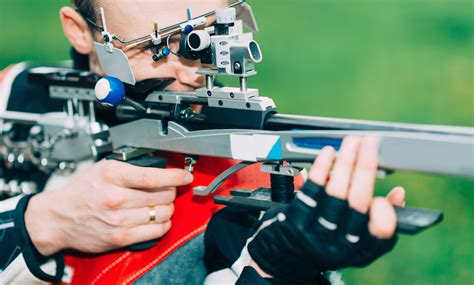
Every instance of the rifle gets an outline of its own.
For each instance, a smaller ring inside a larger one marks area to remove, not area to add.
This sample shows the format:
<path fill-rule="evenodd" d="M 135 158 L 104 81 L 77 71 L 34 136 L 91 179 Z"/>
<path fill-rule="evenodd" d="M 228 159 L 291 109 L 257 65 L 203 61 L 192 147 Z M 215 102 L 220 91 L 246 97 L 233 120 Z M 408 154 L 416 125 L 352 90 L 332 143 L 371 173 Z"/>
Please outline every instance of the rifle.
<path fill-rule="evenodd" d="M 88 159 L 111 158 L 143 166 L 160 166 L 162 160 L 147 155 L 155 151 L 183 153 L 186 167 L 191 172 L 200 155 L 227 158 L 242 161 L 217 176 L 209 186 L 193 188 L 194 195 L 214 194 L 229 176 L 254 163 L 261 163 L 261 171 L 269 174 L 271 187 L 252 190 L 236 189 L 230 193 L 234 196 L 213 196 L 216 203 L 264 210 L 289 202 L 293 197 L 295 176 L 308 167 L 324 146 L 331 146 L 338 150 L 344 137 L 348 135 L 373 135 L 380 138 L 379 153 L 380 176 L 396 171 L 411 171 L 456 176 L 474 177 L 474 166 L 471 155 L 474 149 L 474 128 L 407 124 L 278 114 L 272 98 L 260 96 L 259 90 L 247 87 L 247 78 L 256 74 L 255 65 L 263 59 L 260 48 L 249 34 L 244 34 L 235 17 L 233 7 L 197 17 L 150 35 L 150 41 L 159 41 L 175 31 L 186 31 L 180 41 L 180 56 L 213 65 L 197 72 L 206 77 L 206 86 L 191 92 L 174 92 L 164 90 L 173 79 L 148 80 L 136 83 L 125 55 L 110 44 L 115 35 L 103 30 L 105 44 L 96 43 L 100 62 L 109 76 L 102 78 L 89 72 L 57 68 L 35 68 L 28 73 L 30 82 L 43 85 L 49 90 L 50 98 L 66 100 L 66 112 L 40 115 L 6 112 L 0 118 L 3 122 L 34 125 L 26 142 L 17 143 L 10 140 L 7 132 L 2 132 L 2 144 L 0 154 L 14 165 L 29 163 L 45 171 L 72 170 L 78 162 Z M 414 234 L 441 221 L 443 216 L 439 211 L 407 207 L 397 209 L 397 232 Z M 106 105 L 113 105 L 119 124 L 108 126 L 96 120 L 96 100 Z M 239 87 L 221 87 L 214 83 L 217 76 L 239 77 Z M 210 29 L 192 30 L 203 23 L 202 19 L 215 14 L 218 22 Z M 102 19 L 105 24 L 105 17 L 102 10 Z M 159 56 L 165 56 L 162 49 Z M 238 1 L 243 6 L 247 5 L 242 1 Z"/>

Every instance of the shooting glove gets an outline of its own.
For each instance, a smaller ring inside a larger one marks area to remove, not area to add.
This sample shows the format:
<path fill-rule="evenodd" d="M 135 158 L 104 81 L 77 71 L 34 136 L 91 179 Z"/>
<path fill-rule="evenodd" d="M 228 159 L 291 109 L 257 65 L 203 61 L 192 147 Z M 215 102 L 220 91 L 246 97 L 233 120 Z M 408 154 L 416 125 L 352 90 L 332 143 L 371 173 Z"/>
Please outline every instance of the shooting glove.
<path fill-rule="evenodd" d="M 368 227 L 369 215 L 360 213 L 349 207 L 347 201 L 338 199 L 328 195 L 323 187 L 308 181 L 296 195 L 295 199 L 289 204 L 281 208 L 271 210 L 266 213 L 262 219 L 261 224 L 254 238 L 248 245 L 248 251 L 255 262 L 266 272 L 276 278 L 291 283 L 301 283 L 310 282 L 318 278 L 321 272 L 349 267 L 360 267 L 368 265 L 393 248 L 397 239 L 396 235 L 389 239 L 380 239 L 370 234 Z"/>

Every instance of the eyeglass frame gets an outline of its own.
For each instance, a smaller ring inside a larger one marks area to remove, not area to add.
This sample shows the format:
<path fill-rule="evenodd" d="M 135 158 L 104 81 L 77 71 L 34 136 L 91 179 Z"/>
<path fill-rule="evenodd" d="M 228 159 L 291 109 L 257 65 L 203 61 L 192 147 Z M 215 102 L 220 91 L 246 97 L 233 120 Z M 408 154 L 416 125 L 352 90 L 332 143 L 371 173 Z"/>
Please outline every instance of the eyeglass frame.
<path fill-rule="evenodd" d="M 103 25 L 99 25 L 88 17 L 87 17 L 76 7 L 76 12 L 78 12 L 84 20 L 97 30 L 103 33 L 108 33 L 112 35 L 112 39 L 104 39 L 105 42 L 110 42 L 116 40 L 125 46 L 125 51 L 130 51 L 128 50 L 134 49 L 143 44 L 147 42 L 152 42 L 146 47 L 159 47 L 160 45 L 164 45 L 169 48 L 169 41 L 171 36 L 178 34 L 184 34 L 187 32 L 181 27 L 185 24 L 191 22 L 189 21 L 197 20 L 201 18 L 207 18 L 216 14 L 216 11 L 212 11 L 201 15 L 197 17 L 191 18 L 189 10 L 188 11 L 188 20 L 180 22 L 176 24 L 166 27 L 162 29 L 158 29 L 157 23 L 154 23 L 155 31 L 150 34 L 134 39 L 128 41 L 121 37 L 117 35 L 106 30 Z M 230 8 L 245 4 L 246 0 L 239 0 L 227 6 L 229 8 Z M 152 43 L 157 37 L 161 40 L 159 44 Z M 104 24 L 104 17 L 102 13 L 102 21 Z M 178 55 L 176 52 L 171 51 L 173 54 Z M 166 38 L 165 42 L 162 41 L 162 39 Z"/>

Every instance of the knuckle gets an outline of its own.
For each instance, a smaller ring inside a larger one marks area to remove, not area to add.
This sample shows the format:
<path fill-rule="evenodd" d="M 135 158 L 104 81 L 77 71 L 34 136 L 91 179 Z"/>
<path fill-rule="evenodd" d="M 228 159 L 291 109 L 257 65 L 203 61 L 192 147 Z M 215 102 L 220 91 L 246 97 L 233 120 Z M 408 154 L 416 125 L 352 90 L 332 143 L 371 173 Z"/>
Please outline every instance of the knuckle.
<path fill-rule="evenodd" d="M 102 169 L 115 168 L 118 166 L 116 165 L 120 163 L 119 162 L 115 160 L 103 160 L 99 162 L 99 163 L 102 168 Z"/>
<path fill-rule="evenodd" d="M 156 186 L 153 180 L 153 176 L 147 171 L 143 171 L 140 175 L 139 180 L 140 185 L 144 188 L 147 189 L 153 188 Z"/>
<path fill-rule="evenodd" d="M 112 246 L 117 247 L 121 247 L 127 245 L 129 238 L 129 234 L 127 230 L 119 230 L 121 231 L 117 231 L 109 235 L 108 241 Z"/>
<path fill-rule="evenodd" d="M 108 191 L 104 196 L 102 200 L 102 205 L 104 208 L 111 209 L 115 209 L 119 208 L 124 205 L 125 201 L 125 199 L 124 195 L 120 193 L 116 193 L 115 191 Z"/>
<path fill-rule="evenodd" d="M 353 160 L 349 158 L 341 157 L 340 163 L 337 168 L 337 171 L 341 174 L 339 175 L 349 176 L 353 171 Z"/>
<path fill-rule="evenodd" d="M 339 157 L 340 161 L 342 167 L 340 167 L 346 171 L 352 171 L 354 167 L 354 165 L 357 159 L 357 149 L 346 149 L 346 151 Z"/>
<path fill-rule="evenodd" d="M 164 180 L 163 186 L 176 186 L 183 185 L 184 183 L 185 171 L 180 169 L 164 169 L 166 170 L 162 170 L 161 174 Z"/>
<path fill-rule="evenodd" d="M 365 197 L 361 197 L 361 195 L 350 195 L 348 200 L 349 206 L 353 209 L 357 210 L 359 212 L 363 213 L 367 213 L 368 210 L 370 205 L 370 197 L 366 198 Z"/>
<path fill-rule="evenodd" d="M 358 162 L 357 170 L 363 175 L 371 175 L 377 168 L 377 161 L 372 159 L 363 159 L 363 158 L 358 161 Z"/>
<path fill-rule="evenodd" d="M 147 205 L 164 205 L 172 203 L 175 200 L 176 196 L 176 189 L 174 188 L 170 188 L 168 189 L 160 190 L 160 191 L 148 194 L 147 193 L 146 201 Z"/>
<path fill-rule="evenodd" d="M 375 219 L 373 223 L 372 232 L 372 234 L 379 238 L 389 238 L 393 235 L 394 231 L 394 229 L 393 225 L 381 222 L 380 219 Z"/>
<path fill-rule="evenodd" d="M 119 162 L 112 160 L 104 160 L 100 162 L 99 163 L 99 170 L 101 174 L 102 177 L 107 181 L 113 181 L 116 176 L 117 170 Z"/>
<path fill-rule="evenodd" d="M 347 197 L 347 185 L 345 185 L 339 181 L 335 181 L 334 179 L 331 179 L 331 181 L 326 188 L 326 193 L 331 196 L 341 199 L 346 199 Z"/>

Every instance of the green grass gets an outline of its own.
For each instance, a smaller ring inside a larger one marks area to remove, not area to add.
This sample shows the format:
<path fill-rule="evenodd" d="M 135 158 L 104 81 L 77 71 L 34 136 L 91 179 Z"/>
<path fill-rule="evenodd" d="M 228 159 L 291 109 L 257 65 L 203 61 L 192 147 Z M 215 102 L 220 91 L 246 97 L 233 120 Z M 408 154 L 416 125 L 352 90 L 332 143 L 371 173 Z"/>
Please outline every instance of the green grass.
<path fill-rule="evenodd" d="M 357 0 L 324 1 L 308 0 L 251 0 L 262 31 L 256 37 L 262 48 L 264 60 L 258 67 L 259 75 L 250 80 L 250 84 L 259 88 L 262 95 L 273 97 L 282 113 L 436 124 L 474 126 L 474 2 L 457 0 Z M 378 192 L 384 195 L 393 185 L 403 185 L 408 189 L 408 205 L 444 210 L 445 218 L 442 224 L 417 236 L 403 236 L 393 252 L 368 268 L 345 270 L 344 277 L 348 284 L 474 284 L 474 184 L 472 180 L 416 174 L 398 173 L 378 183 Z M 58 18 L 58 9 L 68 1 L 38 0 L 0 0 L 0 68 L 20 60 L 50 61 L 68 58 L 68 45 L 62 34 Z"/>

